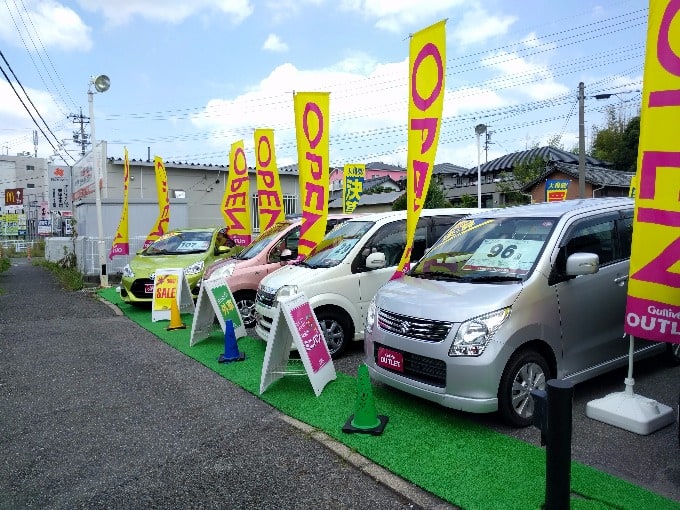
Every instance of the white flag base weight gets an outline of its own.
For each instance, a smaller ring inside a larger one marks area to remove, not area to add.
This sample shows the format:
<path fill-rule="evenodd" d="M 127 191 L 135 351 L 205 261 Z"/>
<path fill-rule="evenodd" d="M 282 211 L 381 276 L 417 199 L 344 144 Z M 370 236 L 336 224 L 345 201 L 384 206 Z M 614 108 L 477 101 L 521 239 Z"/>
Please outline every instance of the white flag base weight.
<path fill-rule="evenodd" d="M 673 408 L 660 403 L 652 399 L 634 394 L 632 388 L 634 384 L 634 380 L 630 378 L 625 378 L 626 390 L 621 392 L 612 393 L 602 398 L 590 401 L 586 406 L 586 416 L 599 421 L 642 435 L 647 435 L 675 422 Z"/>
<path fill-rule="evenodd" d="M 586 406 L 586 416 L 599 421 L 642 435 L 647 435 L 657 430 L 674 423 L 675 419 L 673 409 L 652 399 L 634 394 L 633 389 L 634 384 L 633 373 L 634 339 L 633 335 L 629 335 L 629 355 L 628 376 L 624 381 L 626 386 L 625 391 L 612 393 L 602 398 L 590 401 Z"/>

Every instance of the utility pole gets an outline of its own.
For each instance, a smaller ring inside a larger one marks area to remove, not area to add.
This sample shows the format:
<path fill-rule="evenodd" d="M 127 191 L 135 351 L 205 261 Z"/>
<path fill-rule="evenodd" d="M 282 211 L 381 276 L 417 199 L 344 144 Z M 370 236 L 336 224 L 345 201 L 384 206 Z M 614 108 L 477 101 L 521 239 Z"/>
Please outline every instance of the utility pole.
<path fill-rule="evenodd" d="M 79 114 L 69 114 L 67 118 L 73 119 L 73 124 L 80 124 L 80 128 L 79 131 L 73 131 L 73 141 L 81 145 L 81 156 L 85 156 L 86 148 L 89 142 L 88 140 L 88 136 L 85 132 L 84 125 L 90 122 L 89 117 L 83 116 L 81 107 Z"/>
<path fill-rule="evenodd" d="M 490 141 L 492 133 L 494 132 L 487 129 L 485 136 L 484 148 L 485 154 L 485 162 L 488 162 L 488 155 L 489 145 L 493 144 L 494 143 Z M 487 128 L 489 127 L 488 125 Z"/>
<path fill-rule="evenodd" d="M 578 94 L 579 106 L 579 196 L 581 199 L 585 198 L 585 143 L 584 110 L 584 83 L 580 81 Z"/>

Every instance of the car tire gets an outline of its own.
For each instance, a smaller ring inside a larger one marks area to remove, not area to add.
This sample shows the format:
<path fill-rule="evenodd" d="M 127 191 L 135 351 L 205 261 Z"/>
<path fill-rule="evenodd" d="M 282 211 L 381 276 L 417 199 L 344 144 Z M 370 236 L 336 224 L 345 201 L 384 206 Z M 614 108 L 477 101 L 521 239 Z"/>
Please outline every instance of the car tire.
<path fill-rule="evenodd" d="M 244 290 L 234 293 L 234 299 L 238 308 L 245 327 L 247 329 L 254 328 L 256 324 L 255 313 L 255 308 L 256 292 L 251 290 Z"/>
<path fill-rule="evenodd" d="M 534 402 L 530 392 L 535 389 L 545 390 L 547 381 L 550 377 L 550 370 L 547 362 L 543 356 L 534 350 L 529 349 L 515 352 L 506 365 L 500 382 L 498 394 L 498 404 L 500 416 L 506 424 L 517 428 L 531 426 L 533 419 Z"/>
<path fill-rule="evenodd" d="M 669 366 L 676 366 L 680 365 L 680 343 L 667 343 L 667 355 L 666 359 Z"/>
<path fill-rule="evenodd" d="M 327 344 L 330 355 L 334 359 L 339 358 L 345 351 L 352 338 L 351 328 L 347 319 L 339 313 L 329 309 L 320 309 L 316 314 L 318 322 Z"/>

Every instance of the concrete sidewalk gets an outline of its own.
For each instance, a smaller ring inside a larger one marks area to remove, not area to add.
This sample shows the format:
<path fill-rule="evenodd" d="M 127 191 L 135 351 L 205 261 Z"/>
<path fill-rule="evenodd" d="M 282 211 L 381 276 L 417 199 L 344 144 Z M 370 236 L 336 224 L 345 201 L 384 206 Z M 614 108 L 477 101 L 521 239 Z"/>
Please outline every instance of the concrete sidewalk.
<path fill-rule="evenodd" d="M 162 342 L 87 291 L 72 293 L 62 290 L 50 272 L 23 259 L 12 259 L 13 267 L 0 276 L 0 446 L 3 453 L 0 463 L 0 509 L 21 508 L 71 509 L 76 508 L 252 508 L 380 509 L 453 508 L 448 504 L 370 463 L 322 434 L 282 415 L 275 409 Z"/>

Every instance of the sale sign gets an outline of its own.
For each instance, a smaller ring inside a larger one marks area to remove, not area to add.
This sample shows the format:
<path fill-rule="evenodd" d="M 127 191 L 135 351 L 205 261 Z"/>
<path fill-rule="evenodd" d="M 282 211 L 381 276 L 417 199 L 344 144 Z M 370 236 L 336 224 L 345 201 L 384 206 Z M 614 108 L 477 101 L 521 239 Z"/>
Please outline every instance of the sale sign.
<path fill-rule="evenodd" d="M 348 214 L 353 213 L 360 200 L 363 190 L 363 186 L 366 174 L 366 164 L 344 164 L 343 185 L 343 213 Z"/>
<path fill-rule="evenodd" d="M 677 128 L 680 124 L 680 44 L 680 0 L 656 1 L 650 1 L 640 131 L 637 174 L 635 180 L 635 211 L 625 327 L 626 333 L 644 339 L 680 343 L 680 147 L 677 141 Z"/>
<path fill-rule="evenodd" d="M 325 342 L 325 337 L 321 331 L 318 323 L 308 301 L 305 301 L 298 306 L 290 310 L 290 314 L 303 346 L 309 358 L 313 373 L 317 373 L 324 365 L 330 361 L 330 355 Z"/>
<path fill-rule="evenodd" d="M 403 275 L 410 261 L 414 237 L 418 221 L 426 198 L 436 154 L 441 127 L 445 85 L 446 42 L 445 26 L 446 19 L 416 33 L 411 36 L 409 55 L 408 149 L 407 154 L 407 214 L 406 247 L 393 278 L 398 278 Z"/>
<path fill-rule="evenodd" d="M 276 161 L 274 142 L 274 132 L 270 129 L 256 129 L 254 134 L 256 161 L 256 176 L 258 204 L 258 220 L 260 232 L 263 232 L 285 219 L 285 215 L 282 191 Z"/>
<path fill-rule="evenodd" d="M 243 140 L 231 144 L 229 175 L 222 202 L 222 213 L 226 224 L 229 228 L 229 234 L 237 246 L 246 246 L 251 243 L 252 231 L 250 216 L 251 209 L 249 195 L 249 178 Z"/>
<path fill-rule="evenodd" d="M 302 222 L 297 256 L 302 259 L 308 256 L 312 250 L 324 237 L 328 213 L 329 163 L 329 92 L 299 92 L 294 95 L 294 105 L 300 188 L 302 204 Z"/>
<path fill-rule="evenodd" d="M 546 180 L 545 188 L 546 194 L 546 202 L 558 201 L 562 201 L 566 200 L 568 190 L 569 180 L 552 180 L 548 179 L 550 180 Z"/>

